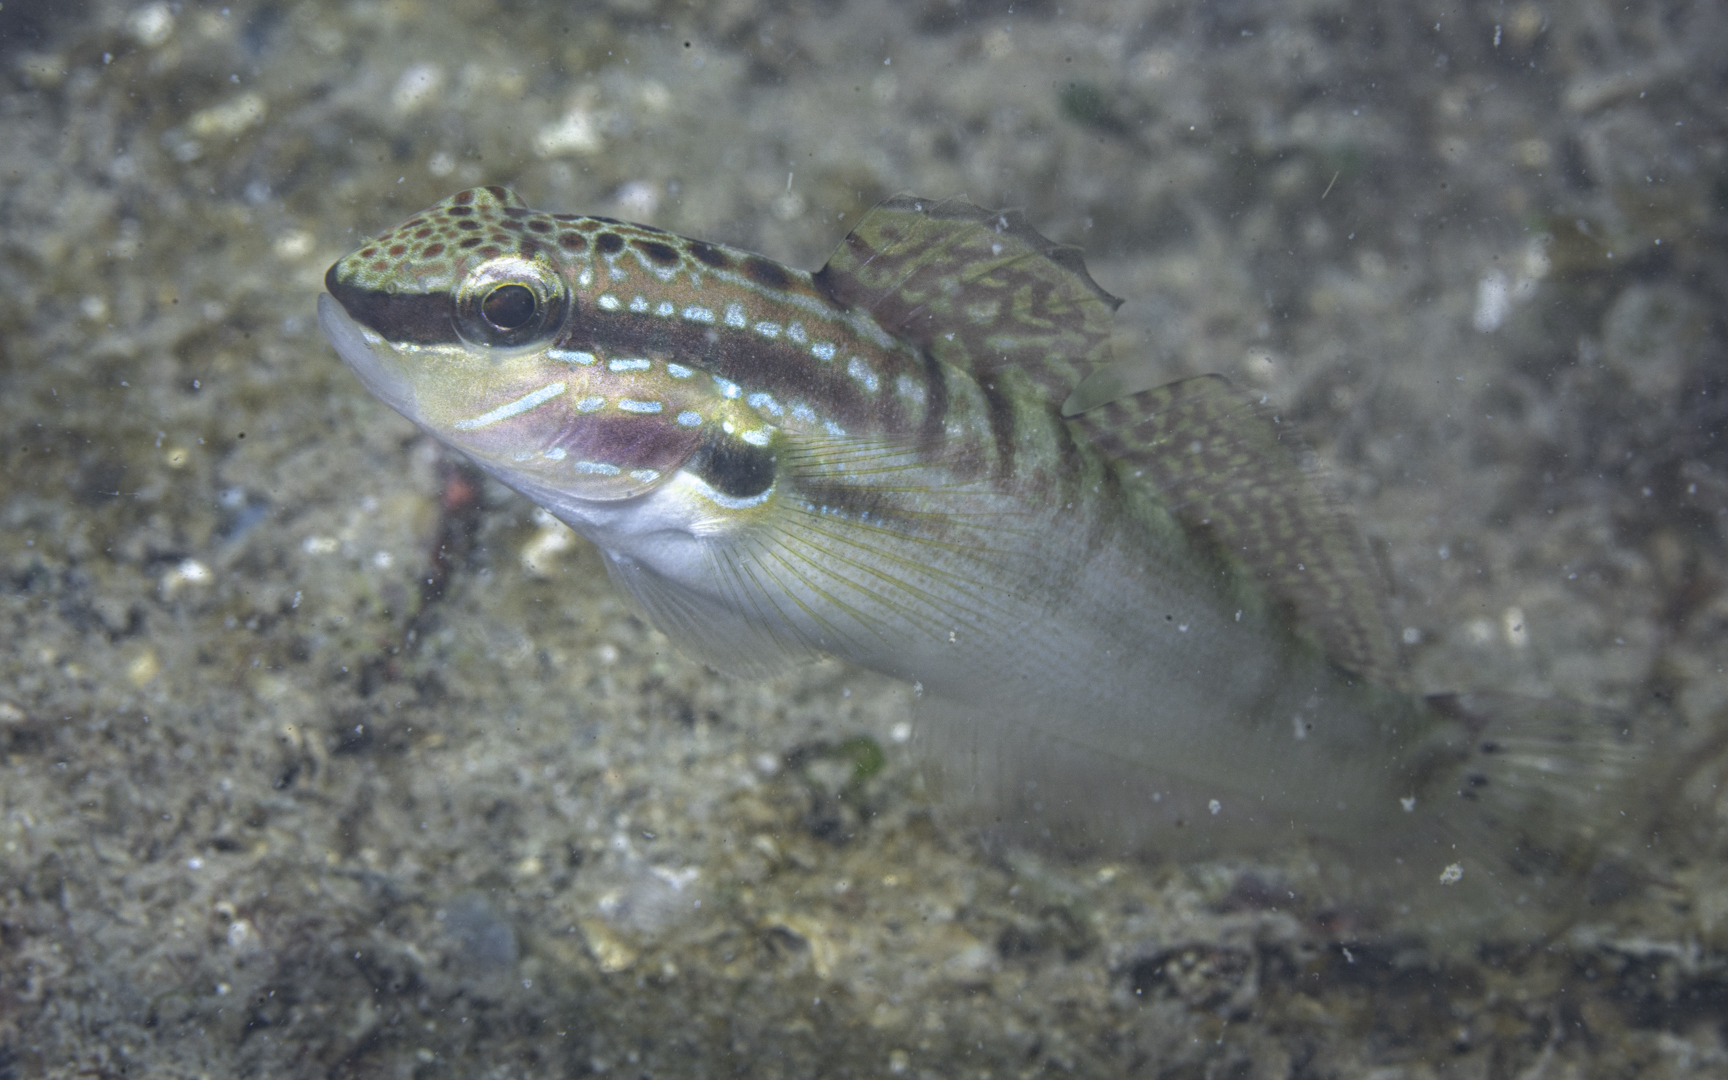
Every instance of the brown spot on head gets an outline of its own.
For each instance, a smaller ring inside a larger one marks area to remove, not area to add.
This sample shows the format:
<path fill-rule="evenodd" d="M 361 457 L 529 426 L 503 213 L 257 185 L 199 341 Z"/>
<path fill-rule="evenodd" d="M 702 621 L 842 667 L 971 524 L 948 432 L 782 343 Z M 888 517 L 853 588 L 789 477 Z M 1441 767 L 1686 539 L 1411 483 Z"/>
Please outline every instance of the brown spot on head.
<path fill-rule="evenodd" d="M 587 240 L 577 232 L 561 232 L 557 238 L 557 242 L 560 247 L 570 251 L 582 251 L 587 245 Z"/>
<path fill-rule="evenodd" d="M 494 258 L 502 254 L 502 250 L 499 246 L 492 244 L 488 244 L 478 249 L 477 254 L 484 258 Z"/>
<path fill-rule="evenodd" d="M 543 219 L 537 218 L 534 220 L 527 222 L 527 228 L 537 233 L 544 234 L 552 231 L 552 225 Z"/>
<path fill-rule="evenodd" d="M 680 260 L 678 252 L 671 246 L 663 242 L 638 238 L 631 241 L 632 246 L 646 255 L 654 263 L 661 266 L 667 266 L 676 265 Z"/>
<path fill-rule="evenodd" d="M 502 228 L 514 231 L 521 231 L 524 227 L 521 222 L 513 220 L 507 220 L 499 223 Z"/>
<path fill-rule="evenodd" d="M 618 234 L 610 232 L 600 234 L 596 241 L 598 247 L 604 254 L 614 254 L 623 249 L 624 241 Z"/>
<path fill-rule="evenodd" d="M 428 227 L 424 227 L 416 230 L 413 235 L 414 239 L 425 239 L 432 235 L 434 230 Z"/>
<path fill-rule="evenodd" d="M 469 237 L 459 242 L 458 247 L 465 250 L 474 248 L 483 242 L 480 237 Z"/>
<path fill-rule="evenodd" d="M 518 251 L 521 257 L 525 259 L 531 259 L 540 251 L 540 244 L 535 240 L 524 238 L 520 243 Z"/>
<path fill-rule="evenodd" d="M 362 258 L 369 258 L 377 254 L 378 249 L 374 246 L 368 246 L 359 253 Z"/>
<path fill-rule="evenodd" d="M 395 243 L 388 250 L 388 254 L 393 257 L 399 257 L 405 254 L 408 249 L 406 245 L 401 243 Z"/>
<path fill-rule="evenodd" d="M 389 263 L 383 259 L 377 259 L 370 264 L 370 268 L 377 272 L 386 272 L 389 268 Z"/>
<path fill-rule="evenodd" d="M 421 254 L 423 258 L 433 258 L 441 254 L 444 250 L 445 245 L 442 243 L 434 243 L 427 246 Z"/>
<path fill-rule="evenodd" d="M 458 206 L 466 206 L 474 201 L 475 195 L 474 190 L 470 189 L 458 193 L 452 197 L 452 202 Z"/>
<path fill-rule="evenodd" d="M 579 230 L 585 233 L 591 233 L 602 227 L 602 223 L 597 219 L 592 218 L 588 218 L 578 222 L 575 227 Z"/>
<path fill-rule="evenodd" d="M 507 207 L 502 211 L 507 217 L 514 218 L 521 218 L 527 216 L 531 211 L 525 208 L 519 207 Z"/>
<path fill-rule="evenodd" d="M 693 256 L 711 268 L 724 269 L 730 265 L 730 260 L 722 251 L 708 244 L 698 241 L 690 241 L 687 246 Z"/>
<path fill-rule="evenodd" d="M 495 199 L 500 202 L 506 202 L 510 193 L 503 186 L 491 185 L 484 189 Z"/>
<path fill-rule="evenodd" d="M 465 230 L 478 231 L 481 227 L 480 223 L 472 219 L 463 219 L 457 222 L 457 227 Z"/>
<path fill-rule="evenodd" d="M 769 288 L 784 289 L 791 285 L 791 279 L 786 270 L 778 264 L 759 256 L 751 256 L 745 260 L 742 268 L 745 275 L 758 284 Z"/>

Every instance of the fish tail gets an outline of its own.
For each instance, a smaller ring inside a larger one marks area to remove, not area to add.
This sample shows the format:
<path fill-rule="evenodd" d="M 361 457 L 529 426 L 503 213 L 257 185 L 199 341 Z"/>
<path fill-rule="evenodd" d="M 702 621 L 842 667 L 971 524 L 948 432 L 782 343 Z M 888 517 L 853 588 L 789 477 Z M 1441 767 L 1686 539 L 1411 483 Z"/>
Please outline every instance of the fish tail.
<path fill-rule="evenodd" d="M 1631 854 L 1646 845 L 1659 813 L 1648 784 L 1669 757 L 1655 731 L 1634 724 L 1622 714 L 1561 699 L 1537 699 L 1496 692 L 1430 695 L 1426 702 L 1446 723 L 1425 777 L 1416 780 L 1404 807 L 1424 821 L 1418 844 L 1400 854 L 1413 863 L 1417 888 L 1440 898 L 1486 892 L 1501 902 L 1555 914 L 1606 898 L 1604 882 L 1625 882 L 1641 875 Z"/>

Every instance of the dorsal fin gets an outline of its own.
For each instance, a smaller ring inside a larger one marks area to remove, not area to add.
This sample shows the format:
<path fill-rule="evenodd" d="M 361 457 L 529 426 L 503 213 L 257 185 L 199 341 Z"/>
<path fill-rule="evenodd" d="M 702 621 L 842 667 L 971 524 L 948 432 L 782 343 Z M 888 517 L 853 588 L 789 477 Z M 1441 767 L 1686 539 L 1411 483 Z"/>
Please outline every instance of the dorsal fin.
<path fill-rule="evenodd" d="M 1108 362 L 1113 313 L 1121 301 L 1107 293 L 1090 278 L 1078 248 L 1053 243 L 1033 229 L 1019 211 L 987 211 L 956 197 L 941 202 L 900 195 L 869 210 L 813 279 L 842 307 L 868 310 L 886 332 L 920 346 L 941 361 L 972 372 L 983 381 L 1009 369 L 1018 369 L 1055 407 L 1096 367 Z"/>
<path fill-rule="evenodd" d="M 1366 545 L 1348 517 L 1305 472 L 1299 457 L 1301 446 L 1294 432 L 1233 391 L 1220 376 L 1204 376 L 1176 382 L 1101 405 L 1072 419 L 1101 450 L 1159 489 L 1173 515 L 1192 533 L 1211 538 L 1221 552 L 1245 567 L 1270 595 L 1290 609 L 1298 629 L 1311 635 L 1334 663 L 1383 685 L 1400 686 L 1403 680 L 1384 618 Z"/>

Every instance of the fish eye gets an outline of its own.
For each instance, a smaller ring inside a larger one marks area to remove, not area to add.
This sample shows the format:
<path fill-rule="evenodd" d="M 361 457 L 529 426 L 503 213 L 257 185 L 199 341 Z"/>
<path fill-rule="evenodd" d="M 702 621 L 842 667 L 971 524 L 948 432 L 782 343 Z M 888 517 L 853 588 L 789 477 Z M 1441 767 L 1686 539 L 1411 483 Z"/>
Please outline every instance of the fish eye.
<path fill-rule="evenodd" d="M 756 446 L 739 440 L 727 439 L 704 446 L 688 468 L 714 491 L 729 499 L 748 500 L 763 495 L 774 483 L 776 472 L 776 458 L 769 448 Z"/>
<path fill-rule="evenodd" d="M 456 291 L 456 322 L 459 335 L 470 344 L 506 348 L 526 346 L 555 336 L 563 327 L 571 302 L 568 286 L 555 269 L 540 262 L 509 255 L 479 264 L 465 276 Z"/>
<path fill-rule="evenodd" d="M 493 289 L 481 304 L 482 313 L 488 323 L 499 330 L 508 331 L 517 330 L 526 325 L 535 315 L 538 301 L 532 290 L 521 284 L 506 284 Z"/>

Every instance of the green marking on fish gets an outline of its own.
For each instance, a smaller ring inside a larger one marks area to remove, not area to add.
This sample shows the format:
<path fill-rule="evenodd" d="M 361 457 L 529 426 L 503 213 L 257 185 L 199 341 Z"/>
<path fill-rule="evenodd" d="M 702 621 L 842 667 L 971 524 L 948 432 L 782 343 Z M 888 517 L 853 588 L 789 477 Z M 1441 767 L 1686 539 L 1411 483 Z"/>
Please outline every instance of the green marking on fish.
<path fill-rule="evenodd" d="M 814 275 L 744 252 L 610 219 L 534 212 L 502 187 L 459 192 L 332 266 L 319 320 L 345 361 L 387 403 L 594 541 L 615 579 L 680 647 L 725 672 L 758 673 L 813 656 L 835 656 L 920 685 L 920 740 L 939 798 L 956 813 L 1015 832 L 1116 849 L 1231 850 L 1316 835 L 1374 867 L 1416 867 L 1399 895 L 1439 890 L 1441 867 L 1478 868 L 1467 880 L 1520 881 L 1515 853 L 1551 852 L 1566 866 L 1586 861 L 1599 829 L 1625 809 L 1624 785 L 1640 752 L 1611 718 L 1573 706 L 1482 695 L 1425 699 L 1406 694 L 1359 535 L 1299 465 L 1288 428 L 1211 377 L 1146 388 L 1108 352 L 1115 300 L 1090 279 L 1077 250 L 1045 240 L 1019 214 L 900 196 L 872 210 Z"/>

